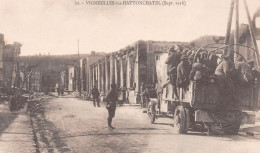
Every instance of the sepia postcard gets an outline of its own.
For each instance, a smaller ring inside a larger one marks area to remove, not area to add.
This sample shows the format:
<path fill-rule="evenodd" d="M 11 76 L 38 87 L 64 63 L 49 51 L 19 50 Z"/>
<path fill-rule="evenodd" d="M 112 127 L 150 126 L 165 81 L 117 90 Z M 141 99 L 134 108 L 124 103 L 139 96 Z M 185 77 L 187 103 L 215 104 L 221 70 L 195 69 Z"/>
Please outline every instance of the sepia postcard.
<path fill-rule="evenodd" d="M 255 0 L 0 0 L 0 153 L 187 153 L 259 153 L 260 147 L 260 0 Z"/>

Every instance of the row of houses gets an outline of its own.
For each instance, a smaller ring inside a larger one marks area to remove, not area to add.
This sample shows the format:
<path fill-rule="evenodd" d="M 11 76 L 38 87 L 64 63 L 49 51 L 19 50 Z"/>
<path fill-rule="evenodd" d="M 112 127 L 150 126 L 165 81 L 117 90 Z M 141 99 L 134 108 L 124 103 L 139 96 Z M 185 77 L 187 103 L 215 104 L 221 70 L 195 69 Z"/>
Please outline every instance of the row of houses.
<path fill-rule="evenodd" d="M 5 42 L 4 35 L 0 33 L 0 87 L 1 93 L 8 93 L 14 88 L 24 89 L 25 90 L 40 91 L 41 73 L 40 71 L 34 70 L 28 65 L 24 63 L 21 63 L 19 57 L 22 45 L 21 43 L 15 42 L 12 44 L 6 44 Z"/>
<path fill-rule="evenodd" d="M 110 84 L 116 84 L 117 88 L 120 89 L 120 99 L 124 101 L 128 101 L 130 103 L 138 103 L 138 99 L 137 96 L 139 92 L 139 88 L 142 82 L 149 84 L 155 84 L 157 80 L 156 75 L 155 67 L 156 61 L 161 53 L 167 52 L 167 50 L 176 44 L 181 44 L 186 47 L 190 43 L 180 42 L 152 41 L 144 41 L 140 40 L 118 51 L 110 53 L 104 54 L 100 54 L 93 52 L 87 57 L 83 59 L 76 61 L 74 65 L 69 67 L 65 70 L 61 72 L 61 79 L 60 86 L 71 92 L 75 91 L 79 92 L 83 95 L 91 97 L 91 91 L 94 85 L 98 88 L 101 94 L 101 101 L 105 97 L 107 93 L 110 89 Z"/>
<path fill-rule="evenodd" d="M 94 63 L 100 59 L 105 56 L 105 53 L 97 53 L 94 51 L 92 51 L 90 55 L 89 55 L 84 58 L 80 58 L 82 59 L 75 60 L 73 65 L 69 66 L 60 73 L 60 82 L 58 82 L 60 88 L 70 92 L 76 91 L 79 92 L 79 90 L 83 94 L 88 96 L 90 92 L 89 81 L 89 75 L 90 71 L 89 68 L 92 63 Z"/>

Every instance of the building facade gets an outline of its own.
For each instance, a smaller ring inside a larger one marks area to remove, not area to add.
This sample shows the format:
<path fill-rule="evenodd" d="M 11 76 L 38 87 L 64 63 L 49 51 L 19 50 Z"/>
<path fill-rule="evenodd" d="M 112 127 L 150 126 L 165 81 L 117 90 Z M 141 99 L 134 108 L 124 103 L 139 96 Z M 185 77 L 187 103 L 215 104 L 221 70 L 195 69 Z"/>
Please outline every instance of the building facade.
<path fill-rule="evenodd" d="M 71 92 L 75 90 L 75 77 L 74 76 L 75 70 L 73 66 L 69 66 L 68 69 L 68 91 L 70 91 Z"/>
<path fill-rule="evenodd" d="M 105 97 L 107 92 L 110 90 L 110 85 L 115 83 L 117 87 L 120 94 L 120 100 L 129 102 L 134 104 L 139 102 L 138 96 L 140 87 L 143 82 L 147 84 L 155 85 L 157 81 L 155 65 L 157 57 L 163 52 L 167 52 L 170 48 L 176 44 L 188 45 L 190 43 L 174 42 L 150 41 L 138 41 L 133 44 L 126 47 L 118 51 L 107 55 L 96 62 L 90 65 L 89 82 L 89 87 L 91 90 L 94 85 L 98 87 L 98 88 L 101 93 L 101 97 Z"/>

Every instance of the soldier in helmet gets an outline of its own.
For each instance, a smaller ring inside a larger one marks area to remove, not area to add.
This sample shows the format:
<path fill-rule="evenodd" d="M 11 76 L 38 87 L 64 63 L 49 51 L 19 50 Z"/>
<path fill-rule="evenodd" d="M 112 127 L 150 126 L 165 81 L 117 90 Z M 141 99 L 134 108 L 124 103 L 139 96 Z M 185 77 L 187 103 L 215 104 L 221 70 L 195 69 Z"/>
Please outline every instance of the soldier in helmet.
<path fill-rule="evenodd" d="M 232 78 L 232 74 L 231 74 L 234 69 L 234 65 L 232 61 L 231 62 L 231 57 L 228 55 L 222 55 L 222 61 L 217 67 L 215 71 L 215 75 L 217 76 L 216 83 L 218 89 L 221 96 L 223 100 L 223 103 L 233 102 L 237 100 L 235 98 L 234 95 L 234 86 Z"/>
<path fill-rule="evenodd" d="M 178 94 L 176 85 L 177 75 L 177 67 L 179 63 L 180 59 L 180 55 L 178 46 L 177 45 L 173 47 L 169 50 L 169 55 L 165 62 L 166 65 L 167 63 L 167 73 L 169 77 L 170 82 L 172 85 L 173 89 L 173 93 L 175 96 L 175 98 L 179 99 L 179 95 Z"/>
<path fill-rule="evenodd" d="M 189 78 L 190 68 L 191 70 L 190 65 L 188 59 L 188 58 L 184 53 L 181 57 L 181 61 L 178 66 L 177 69 L 177 81 L 176 83 L 178 87 L 185 88 L 188 86 L 189 82 Z"/>
<path fill-rule="evenodd" d="M 106 107 L 108 111 L 108 116 L 107 120 L 108 124 L 108 130 L 112 130 L 116 128 L 112 126 L 112 119 L 114 118 L 116 109 L 116 105 L 118 101 L 118 94 L 116 89 L 116 85 L 114 84 L 111 85 L 111 89 L 108 93 L 106 97 Z"/>

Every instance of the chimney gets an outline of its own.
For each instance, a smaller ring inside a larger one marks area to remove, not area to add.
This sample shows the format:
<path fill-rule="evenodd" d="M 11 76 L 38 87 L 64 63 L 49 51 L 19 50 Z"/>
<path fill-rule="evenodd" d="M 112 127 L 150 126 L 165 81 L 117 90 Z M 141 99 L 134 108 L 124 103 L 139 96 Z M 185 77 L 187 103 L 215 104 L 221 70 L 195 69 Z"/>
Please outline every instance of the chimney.
<path fill-rule="evenodd" d="M 0 69 L 1 67 L 3 55 L 2 57 L 3 54 L 4 44 L 4 35 L 2 34 L 0 34 Z"/>
<path fill-rule="evenodd" d="M 95 55 L 95 51 L 91 51 L 91 55 Z"/>
<path fill-rule="evenodd" d="M 4 35 L 2 34 L 0 34 L 0 83 L 4 80 L 3 69 L 3 56 L 4 42 Z"/>

